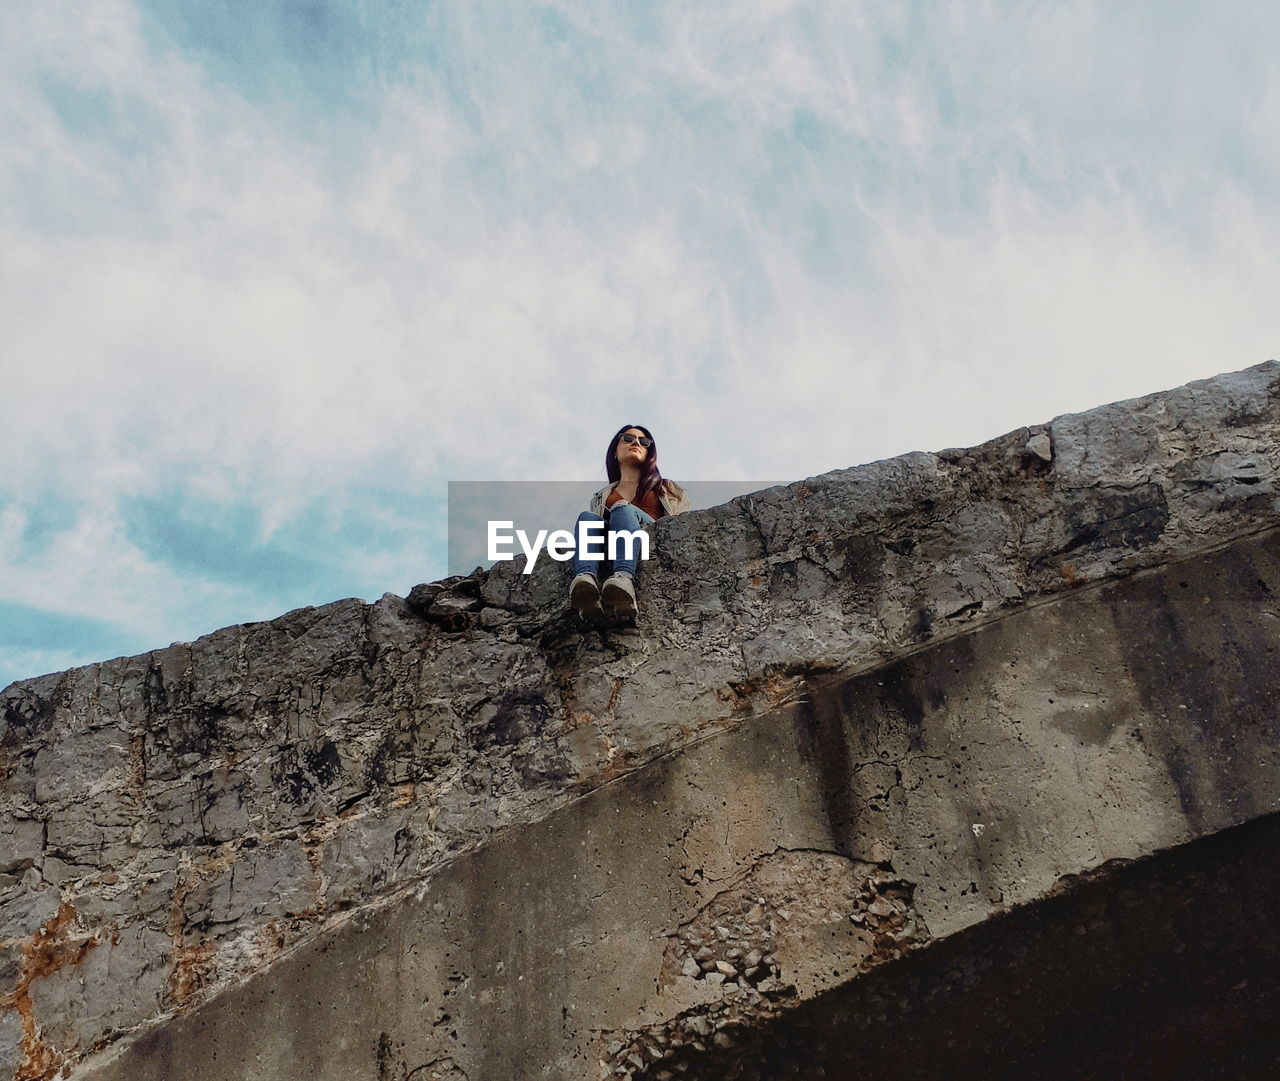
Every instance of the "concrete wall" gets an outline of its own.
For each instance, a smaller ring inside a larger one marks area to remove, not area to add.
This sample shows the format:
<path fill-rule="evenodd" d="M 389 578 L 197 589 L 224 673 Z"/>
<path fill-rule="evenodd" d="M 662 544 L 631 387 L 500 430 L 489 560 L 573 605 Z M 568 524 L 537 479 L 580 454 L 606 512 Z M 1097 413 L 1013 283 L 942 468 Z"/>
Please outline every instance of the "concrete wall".
<path fill-rule="evenodd" d="M 168 1023 L 86 1078 L 148 1081 L 199 1074 L 213 1080 L 596 1077 L 613 1065 L 629 1072 L 671 1048 L 702 1043 L 777 1016 L 878 966 L 1052 891 L 1062 878 L 1116 859 L 1131 860 L 1280 808 L 1280 667 L 1274 663 L 1280 607 L 1280 535 L 1273 533 L 1196 560 L 1068 597 L 853 679 L 807 681 L 801 701 L 656 762 L 447 864 L 412 896 L 356 917 L 188 1016 Z M 711 981 L 692 960 L 703 949 L 742 972 L 735 948 L 772 958 L 759 980 Z"/>
<path fill-rule="evenodd" d="M 1043 894 L 1063 874 L 1157 850 L 1273 810 L 1275 594 L 1280 365 L 1273 364 L 1018 432 L 974 450 L 912 456 L 810 480 L 658 525 L 657 556 L 642 575 L 642 622 L 633 632 L 583 633 L 560 611 L 563 568 L 545 564 L 527 578 L 516 567 L 369 605 L 349 601 L 215 634 L 197 643 L 13 685 L 2 693 L 0 855 L 0 1062 L 19 1078 L 45 1077 L 92 1054 L 75 1076 L 419 1078 L 589 1077 L 636 1066 L 675 1040 L 715 1044 L 716 1025 L 760 1024 L 864 970 Z"/>

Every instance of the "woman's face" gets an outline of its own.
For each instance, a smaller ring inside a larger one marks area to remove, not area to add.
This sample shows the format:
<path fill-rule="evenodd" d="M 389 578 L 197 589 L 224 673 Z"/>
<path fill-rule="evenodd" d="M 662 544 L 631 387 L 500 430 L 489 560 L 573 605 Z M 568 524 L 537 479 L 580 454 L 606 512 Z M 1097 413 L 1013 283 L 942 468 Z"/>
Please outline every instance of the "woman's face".
<path fill-rule="evenodd" d="M 640 466 L 644 465 L 650 450 L 639 442 L 639 438 L 647 438 L 644 432 L 636 428 L 628 428 L 618 439 L 615 452 L 616 458 L 620 465 L 630 464 Z M 634 436 L 636 441 L 629 443 L 622 437 L 627 434 Z"/>

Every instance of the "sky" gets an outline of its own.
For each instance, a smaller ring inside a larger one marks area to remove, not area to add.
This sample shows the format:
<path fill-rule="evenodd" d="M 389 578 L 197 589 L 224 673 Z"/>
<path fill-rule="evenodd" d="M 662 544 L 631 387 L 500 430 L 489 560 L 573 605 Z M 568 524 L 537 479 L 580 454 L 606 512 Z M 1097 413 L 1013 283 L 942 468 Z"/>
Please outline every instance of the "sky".
<path fill-rule="evenodd" d="M 913 451 L 974 444 L 1021 426 L 1276 358 L 1280 273 L 1280 6 L 1260 0 L 1020 0 L 736 0 L 717 4 L 680 0 L 93 0 L 6 0 L 0 45 L 0 683 L 192 639 L 211 630 L 353 595 L 371 600 L 444 575 L 448 481 L 601 481 L 605 444 L 623 422 L 653 429 L 666 475 L 693 482 L 795 479 Z"/>

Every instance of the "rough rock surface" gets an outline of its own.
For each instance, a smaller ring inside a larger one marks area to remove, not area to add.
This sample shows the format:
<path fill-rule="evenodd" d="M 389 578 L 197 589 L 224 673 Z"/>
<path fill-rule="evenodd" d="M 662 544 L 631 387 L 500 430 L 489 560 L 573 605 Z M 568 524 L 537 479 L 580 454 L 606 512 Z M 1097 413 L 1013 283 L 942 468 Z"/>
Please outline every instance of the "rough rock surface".
<path fill-rule="evenodd" d="M 564 566 L 543 560 L 529 577 L 514 563 L 367 604 L 352 600 L 218 632 L 192 643 L 14 684 L 0 693 L 0 1077 L 47 1078 L 70 1066 L 74 1076 L 246 1078 L 450 1078 L 674 1076 L 684 1054 L 716 1054 L 821 996 L 1053 890 L 1061 876 L 1165 850 L 1276 810 L 1277 680 L 1280 364 L 1273 363 L 1021 430 L 973 449 L 913 455 L 822 476 L 659 523 L 635 630 L 583 631 L 563 609 Z"/>

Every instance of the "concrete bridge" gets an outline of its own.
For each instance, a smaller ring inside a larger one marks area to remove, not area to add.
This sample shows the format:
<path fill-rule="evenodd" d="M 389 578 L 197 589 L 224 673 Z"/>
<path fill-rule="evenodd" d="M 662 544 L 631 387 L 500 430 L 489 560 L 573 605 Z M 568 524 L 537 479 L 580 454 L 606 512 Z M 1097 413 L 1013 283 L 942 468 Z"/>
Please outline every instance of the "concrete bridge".
<path fill-rule="evenodd" d="M 561 610 L 564 567 L 544 560 L 528 578 L 514 564 L 374 602 L 342 601 L 152 652 L 11 685 L 0 698 L 0 1077 L 149 1081 L 502 1081 L 526 1078 L 1272 1078 L 1280 1061 L 1277 916 L 1280 686 L 1280 364 L 1274 363 L 1021 430 L 973 449 L 911 455 L 802 481 L 658 524 L 635 630 L 581 632 Z"/>

